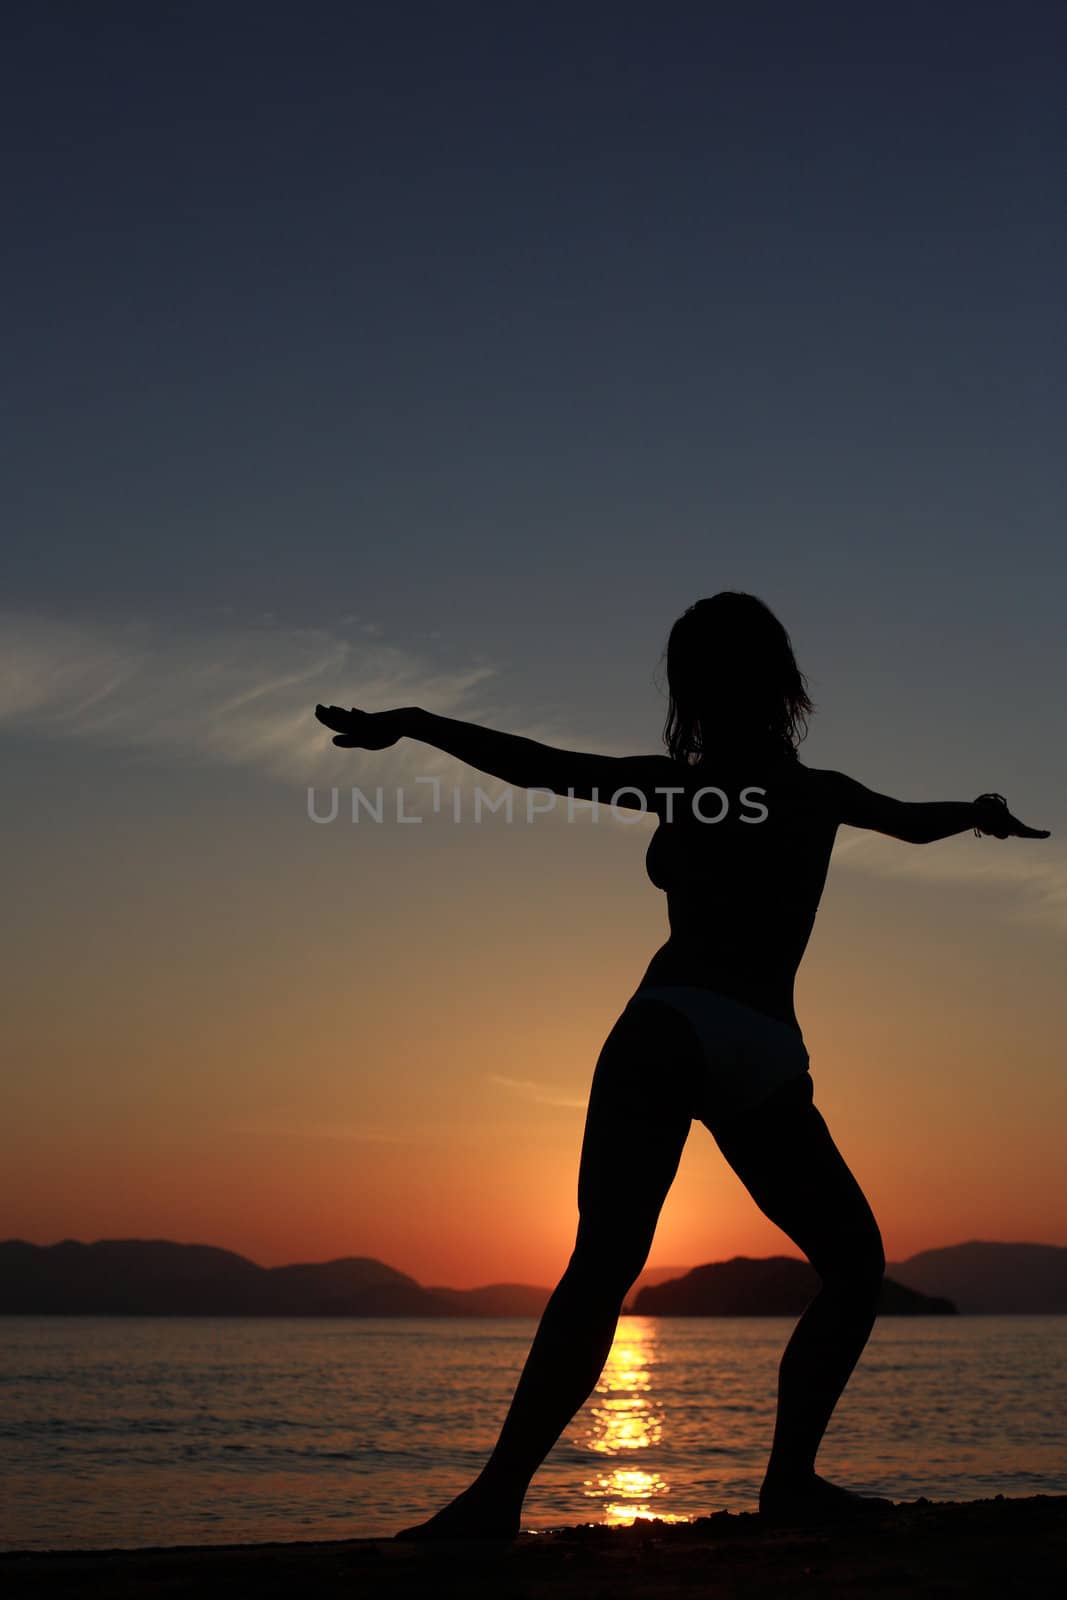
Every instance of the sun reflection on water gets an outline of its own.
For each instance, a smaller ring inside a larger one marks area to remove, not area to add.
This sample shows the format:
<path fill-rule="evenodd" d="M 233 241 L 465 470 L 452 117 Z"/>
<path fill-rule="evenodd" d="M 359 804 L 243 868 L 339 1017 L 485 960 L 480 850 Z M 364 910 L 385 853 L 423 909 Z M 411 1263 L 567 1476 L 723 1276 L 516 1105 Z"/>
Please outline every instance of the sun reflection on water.
<path fill-rule="evenodd" d="M 639 1520 L 688 1521 L 687 1517 L 670 1513 L 664 1503 L 671 1493 L 669 1484 L 650 1459 L 640 1465 L 632 1456 L 660 1444 L 665 1418 L 652 1393 L 652 1373 L 656 1352 L 656 1329 L 654 1320 L 629 1316 L 621 1318 L 609 1356 L 586 1411 L 590 1423 L 585 1441 L 589 1449 L 604 1457 L 623 1457 L 616 1464 L 605 1461 L 603 1470 L 584 1482 L 584 1495 L 601 1503 L 601 1522 L 610 1525 L 627 1525 Z"/>

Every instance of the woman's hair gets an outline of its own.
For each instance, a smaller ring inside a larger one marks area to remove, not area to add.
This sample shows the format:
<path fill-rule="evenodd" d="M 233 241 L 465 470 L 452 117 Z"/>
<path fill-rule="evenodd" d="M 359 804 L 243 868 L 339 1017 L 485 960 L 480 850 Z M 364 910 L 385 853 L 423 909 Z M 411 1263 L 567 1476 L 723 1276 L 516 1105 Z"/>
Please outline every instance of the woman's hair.
<path fill-rule="evenodd" d="M 763 601 L 745 592 L 724 591 L 691 605 L 671 628 L 666 651 L 669 704 L 663 737 L 671 758 L 693 764 L 717 752 L 780 754 L 796 760 L 796 746 L 805 735 L 814 706 L 807 693 L 807 680 L 798 668 L 787 631 Z"/>

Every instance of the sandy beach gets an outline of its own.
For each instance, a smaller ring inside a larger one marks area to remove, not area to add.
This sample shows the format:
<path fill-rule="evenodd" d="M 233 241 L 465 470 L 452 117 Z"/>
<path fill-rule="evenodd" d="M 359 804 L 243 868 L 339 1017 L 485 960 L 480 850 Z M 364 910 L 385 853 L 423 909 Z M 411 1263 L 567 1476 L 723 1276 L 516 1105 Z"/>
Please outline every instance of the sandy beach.
<path fill-rule="evenodd" d="M 865 1597 L 1042 1596 L 1067 1587 L 1067 1495 L 952 1503 L 920 1501 L 900 1506 L 862 1528 L 767 1530 L 755 1515 L 721 1512 L 685 1525 L 639 1522 L 629 1529 L 588 1525 L 520 1536 L 514 1543 L 495 1547 L 455 1543 L 430 1547 L 384 1539 L 81 1552 L 0 1554 L 0 1586 L 6 1596 L 171 1597 L 253 1593 L 259 1598 L 300 1593 L 318 1596 L 483 1596 L 498 1600 L 612 1600 L 617 1597 L 711 1596 L 716 1600 L 803 1595 Z"/>

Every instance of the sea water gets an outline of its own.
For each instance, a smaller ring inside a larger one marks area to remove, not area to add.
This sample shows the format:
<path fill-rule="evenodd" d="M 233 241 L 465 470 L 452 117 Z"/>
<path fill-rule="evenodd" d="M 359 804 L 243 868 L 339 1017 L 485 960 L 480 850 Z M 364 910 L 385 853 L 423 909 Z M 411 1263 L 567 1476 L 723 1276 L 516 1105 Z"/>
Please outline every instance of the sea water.
<path fill-rule="evenodd" d="M 436 1510 L 475 1476 L 492 1447 L 536 1328 L 529 1319 L 419 1319 L 0 1316 L 0 1549 L 55 1550 L 381 1537 Z M 641 1518 L 691 1519 L 721 1509 L 754 1510 L 773 1428 L 776 1370 L 791 1318 L 677 1318 L 623 1317 L 601 1380 L 536 1475 L 524 1507 L 523 1526 L 533 1530 L 585 1522 L 622 1524 Z M 819 1459 L 820 1471 L 843 1484 L 905 1501 L 1067 1493 L 1067 1317 L 957 1317 L 881 1319 L 833 1420 Z"/>

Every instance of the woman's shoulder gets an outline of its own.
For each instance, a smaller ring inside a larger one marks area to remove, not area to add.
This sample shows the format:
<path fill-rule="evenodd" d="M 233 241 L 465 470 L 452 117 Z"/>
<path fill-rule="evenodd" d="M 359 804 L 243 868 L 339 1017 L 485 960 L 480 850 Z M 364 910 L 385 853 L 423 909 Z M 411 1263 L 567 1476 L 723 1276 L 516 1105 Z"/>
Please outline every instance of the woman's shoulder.
<path fill-rule="evenodd" d="M 755 788 L 770 786 L 803 793 L 814 801 L 836 802 L 842 784 L 848 781 L 840 772 L 807 765 L 795 752 L 779 750 L 741 750 L 726 748 L 703 754 L 698 761 L 689 761 L 664 754 L 644 757 L 647 776 L 661 787 L 675 786 L 688 792 L 705 786 L 736 791 L 746 787 Z"/>

